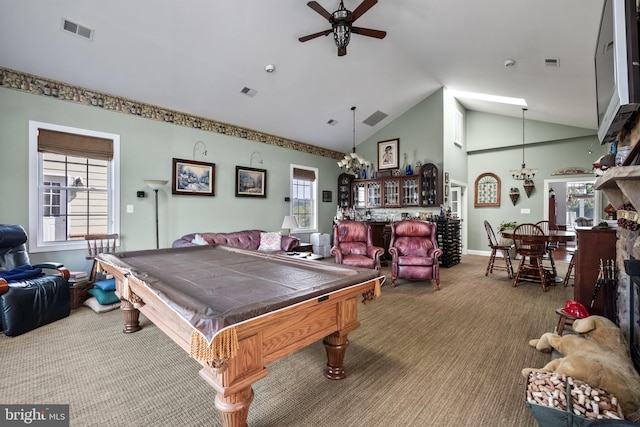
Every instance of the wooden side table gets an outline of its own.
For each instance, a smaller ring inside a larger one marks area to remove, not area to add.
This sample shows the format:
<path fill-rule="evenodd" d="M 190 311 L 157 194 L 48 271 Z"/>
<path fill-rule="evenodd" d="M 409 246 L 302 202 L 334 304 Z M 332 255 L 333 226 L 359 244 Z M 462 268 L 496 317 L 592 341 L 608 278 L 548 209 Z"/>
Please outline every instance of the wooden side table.
<path fill-rule="evenodd" d="M 87 280 L 86 282 L 70 284 L 70 291 L 71 309 L 75 309 L 79 308 L 90 295 L 88 294 L 88 290 L 93 288 L 93 283 Z"/>
<path fill-rule="evenodd" d="M 294 252 L 313 252 L 313 247 L 311 243 L 301 242 L 299 242 L 298 246 L 293 249 Z"/>

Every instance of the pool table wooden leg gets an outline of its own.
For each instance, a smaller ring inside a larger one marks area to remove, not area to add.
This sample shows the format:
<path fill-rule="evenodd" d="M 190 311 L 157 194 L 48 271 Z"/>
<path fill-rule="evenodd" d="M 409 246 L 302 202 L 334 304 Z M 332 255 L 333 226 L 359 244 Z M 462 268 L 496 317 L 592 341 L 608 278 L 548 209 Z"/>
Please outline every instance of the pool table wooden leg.
<path fill-rule="evenodd" d="M 243 374 L 241 369 L 234 365 L 232 360 L 229 364 L 218 368 L 208 367 L 203 367 L 198 374 L 211 386 L 216 390 L 215 405 L 220 415 L 223 427 L 246 427 L 249 409 L 254 397 L 254 393 L 252 389 L 252 384 L 256 381 L 266 376 L 268 373 L 267 369 L 262 369 L 252 373 L 247 374 Z M 241 378 L 236 377 L 237 373 Z"/>
<path fill-rule="evenodd" d="M 131 302 L 125 299 L 122 299 L 120 308 L 124 316 L 124 324 L 123 333 L 133 333 L 138 331 L 142 328 L 139 323 L 139 316 L 140 312 Z"/>
<path fill-rule="evenodd" d="M 348 344 L 347 334 L 346 334 L 339 331 L 325 337 L 323 341 L 327 355 L 327 367 L 325 371 L 325 376 L 332 380 L 340 380 L 346 377 L 344 366 L 344 358 Z"/>
<path fill-rule="evenodd" d="M 226 397 L 221 393 L 216 393 L 215 405 L 219 412 L 221 417 L 223 427 L 246 427 L 249 409 L 254 397 L 254 393 L 250 385 L 249 387 L 239 391 Z"/>

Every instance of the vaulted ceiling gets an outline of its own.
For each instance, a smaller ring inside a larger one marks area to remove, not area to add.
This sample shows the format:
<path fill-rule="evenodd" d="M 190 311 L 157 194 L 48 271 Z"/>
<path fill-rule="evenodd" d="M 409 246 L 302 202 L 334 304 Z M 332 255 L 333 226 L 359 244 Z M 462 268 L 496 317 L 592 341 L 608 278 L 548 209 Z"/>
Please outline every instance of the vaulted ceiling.
<path fill-rule="evenodd" d="M 527 119 L 591 129 L 596 129 L 595 86 L 593 59 L 603 0 L 485 0 L 481 1 L 381 0 L 357 20 L 357 26 L 387 31 L 384 40 L 353 34 L 345 56 L 339 57 L 331 35 L 300 43 L 297 38 L 330 28 L 329 23 L 302 0 L 185 0 L 109 0 L 0 0 L 0 66 L 284 137 L 338 151 L 349 151 L 352 141 L 352 106 L 357 106 L 357 141 L 363 140 L 442 87 L 525 99 L 528 105 Z M 521 106 L 458 99 L 467 109 L 520 117 Z M 90 40 L 62 30 L 65 19 L 93 30 Z M 389 115 L 373 127 L 360 123 L 377 110 Z M 339 0 L 317 0 L 330 13 L 338 8 Z M 345 7 L 353 11 L 362 0 L 344 0 Z M 257 91 L 252 97 L 242 93 L 243 87 Z M 559 66 L 546 66 L 549 59 L 557 60 Z M 264 71 L 269 63 L 276 68 L 272 73 Z M 515 65 L 505 67 L 505 60 L 515 60 Z"/>

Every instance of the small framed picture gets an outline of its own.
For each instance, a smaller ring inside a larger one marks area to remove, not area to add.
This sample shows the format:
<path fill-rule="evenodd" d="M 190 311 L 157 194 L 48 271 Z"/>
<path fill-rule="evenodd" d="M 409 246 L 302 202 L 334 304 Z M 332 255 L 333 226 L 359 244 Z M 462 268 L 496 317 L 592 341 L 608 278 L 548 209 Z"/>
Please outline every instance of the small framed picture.
<path fill-rule="evenodd" d="M 378 170 L 395 169 L 399 167 L 399 138 L 395 139 L 383 141 L 378 142 Z"/>
<path fill-rule="evenodd" d="M 236 166 L 235 195 L 237 197 L 255 197 L 266 198 L 266 170 L 247 167 Z"/>
<path fill-rule="evenodd" d="M 322 193 L 322 201 L 325 202 L 331 202 L 332 200 L 332 192 L 327 190 L 323 190 Z"/>
<path fill-rule="evenodd" d="M 211 163 L 173 158 L 172 183 L 172 194 L 183 195 L 214 196 L 215 191 L 215 164 Z"/>

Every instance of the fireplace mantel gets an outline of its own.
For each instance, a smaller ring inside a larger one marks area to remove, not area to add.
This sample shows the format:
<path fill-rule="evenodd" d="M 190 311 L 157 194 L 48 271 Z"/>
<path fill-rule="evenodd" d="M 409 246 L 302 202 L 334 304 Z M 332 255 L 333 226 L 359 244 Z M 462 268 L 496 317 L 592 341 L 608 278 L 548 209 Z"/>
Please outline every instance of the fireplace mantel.
<path fill-rule="evenodd" d="M 626 203 L 631 203 L 637 211 L 640 211 L 640 166 L 621 166 L 611 168 L 602 176 L 596 180 L 595 188 L 603 191 L 610 203 L 616 208 Z"/>

